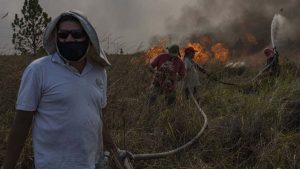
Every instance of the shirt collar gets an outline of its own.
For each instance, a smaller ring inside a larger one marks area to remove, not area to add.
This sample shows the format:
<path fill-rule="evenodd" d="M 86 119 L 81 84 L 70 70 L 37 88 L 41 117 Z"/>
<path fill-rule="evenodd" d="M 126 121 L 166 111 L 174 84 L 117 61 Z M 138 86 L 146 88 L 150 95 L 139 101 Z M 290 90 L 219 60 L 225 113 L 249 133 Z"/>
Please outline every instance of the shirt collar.
<path fill-rule="evenodd" d="M 79 74 L 77 70 L 71 66 L 65 63 L 65 61 L 61 58 L 57 52 L 56 52 L 53 54 L 52 55 L 51 59 L 53 63 L 57 63 L 65 67 L 66 67 L 74 73 L 79 75 L 82 76 L 89 72 L 91 69 L 92 71 L 93 66 L 90 62 L 89 59 L 88 59 L 86 64 L 81 74 Z"/>

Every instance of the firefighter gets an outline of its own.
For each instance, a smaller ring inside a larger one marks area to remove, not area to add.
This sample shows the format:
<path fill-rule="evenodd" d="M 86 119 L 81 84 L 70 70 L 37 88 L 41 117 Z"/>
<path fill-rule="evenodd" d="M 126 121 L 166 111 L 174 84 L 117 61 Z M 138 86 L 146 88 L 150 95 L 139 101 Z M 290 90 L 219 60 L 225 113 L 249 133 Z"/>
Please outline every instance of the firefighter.
<path fill-rule="evenodd" d="M 167 48 L 168 52 L 169 53 L 164 53 L 157 56 L 151 63 L 149 67 L 151 72 L 154 73 L 154 79 L 152 85 L 152 91 L 149 98 L 148 103 L 148 105 L 153 105 L 156 99 L 159 94 L 164 94 L 168 105 L 174 104 L 176 99 L 176 82 L 182 80 L 185 74 L 185 70 L 184 65 L 182 61 L 179 57 L 180 57 L 179 46 L 177 45 L 173 45 Z"/>
<path fill-rule="evenodd" d="M 194 62 L 194 59 L 193 61 L 196 52 L 197 52 L 193 47 L 189 47 L 184 50 L 184 63 L 185 67 L 186 75 L 184 79 L 184 90 L 186 98 L 189 99 L 190 92 L 192 92 L 194 96 L 197 94 L 197 91 L 201 83 L 200 82 L 199 75 L 199 71 L 206 73 L 204 69 L 201 66 Z M 197 99 L 198 101 L 200 100 L 198 99 Z"/>
<path fill-rule="evenodd" d="M 280 73 L 279 56 L 278 52 L 277 52 L 276 48 L 266 48 L 265 50 L 264 48 L 264 53 L 267 59 L 266 64 L 266 69 L 263 71 L 267 73 L 267 75 L 271 76 L 278 77 Z"/>

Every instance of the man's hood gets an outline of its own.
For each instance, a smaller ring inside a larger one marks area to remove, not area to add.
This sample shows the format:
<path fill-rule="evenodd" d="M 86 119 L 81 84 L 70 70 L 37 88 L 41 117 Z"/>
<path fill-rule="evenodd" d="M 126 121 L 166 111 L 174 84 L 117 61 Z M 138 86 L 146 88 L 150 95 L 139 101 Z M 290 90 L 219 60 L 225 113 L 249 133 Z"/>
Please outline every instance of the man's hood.
<path fill-rule="evenodd" d="M 87 34 L 91 42 L 91 46 L 90 50 L 92 50 L 91 54 L 88 57 L 94 62 L 99 63 L 104 66 L 106 66 L 110 65 L 105 53 L 101 47 L 100 46 L 98 36 L 95 30 L 91 24 L 87 19 L 87 17 L 83 15 L 80 11 L 72 10 L 64 12 L 49 23 L 44 33 L 43 40 L 43 45 L 48 54 L 52 54 L 56 52 L 57 52 L 56 41 L 56 26 L 61 17 L 65 15 L 70 15 L 78 19 L 83 28 Z"/>

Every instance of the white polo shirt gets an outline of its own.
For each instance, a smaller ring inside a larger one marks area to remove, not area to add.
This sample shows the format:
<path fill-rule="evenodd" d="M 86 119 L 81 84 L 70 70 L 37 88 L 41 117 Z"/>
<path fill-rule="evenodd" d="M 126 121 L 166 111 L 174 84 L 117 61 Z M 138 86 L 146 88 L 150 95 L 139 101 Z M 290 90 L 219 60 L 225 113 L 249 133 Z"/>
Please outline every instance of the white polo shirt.
<path fill-rule="evenodd" d="M 94 169 L 95 164 L 99 157 L 103 151 L 102 126 L 102 114 L 101 109 L 106 106 L 107 75 L 105 69 L 99 66 L 88 63 L 80 75 L 75 68 L 65 64 L 58 54 L 54 54 L 39 59 L 31 63 L 26 69 L 23 74 L 16 105 L 16 110 L 32 111 L 36 111 L 33 123 L 33 141 L 35 164 L 36 169 Z"/>

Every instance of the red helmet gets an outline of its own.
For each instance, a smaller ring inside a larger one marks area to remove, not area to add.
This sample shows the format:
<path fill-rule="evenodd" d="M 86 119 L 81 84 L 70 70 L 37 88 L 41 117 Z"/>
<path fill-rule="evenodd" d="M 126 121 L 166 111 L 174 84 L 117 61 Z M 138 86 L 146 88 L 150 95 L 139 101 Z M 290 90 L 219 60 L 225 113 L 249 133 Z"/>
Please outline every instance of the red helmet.
<path fill-rule="evenodd" d="M 269 48 L 265 48 L 264 50 L 264 54 L 268 57 L 271 57 L 274 53 L 273 49 Z"/>
<path fill-rule="evenodd" d="M 186 54 L 198 52 L 192 47 L 189 47 L 185 49 L 184 52 Z"/>

